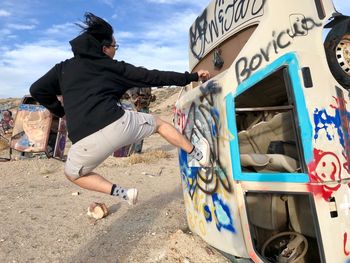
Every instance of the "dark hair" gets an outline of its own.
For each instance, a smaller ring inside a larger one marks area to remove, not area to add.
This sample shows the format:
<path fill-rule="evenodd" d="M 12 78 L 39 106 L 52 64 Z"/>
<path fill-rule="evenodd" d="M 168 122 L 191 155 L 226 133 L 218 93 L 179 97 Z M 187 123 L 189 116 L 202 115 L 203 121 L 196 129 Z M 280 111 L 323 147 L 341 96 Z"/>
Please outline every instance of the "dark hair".
<path fill-rule="evenodd" d="M 103 45 L 109 46 L 108 45 L 112 44 L 113 38 L 112 39 L 113 33 L 113 27 L 107 22 L 101 18 L 89 12 L 84 13 L 85 21 L 81 24 L 75 24 L 82 28 L 82 33 L 86 33 L 91 35 L 95 38 Z"/>

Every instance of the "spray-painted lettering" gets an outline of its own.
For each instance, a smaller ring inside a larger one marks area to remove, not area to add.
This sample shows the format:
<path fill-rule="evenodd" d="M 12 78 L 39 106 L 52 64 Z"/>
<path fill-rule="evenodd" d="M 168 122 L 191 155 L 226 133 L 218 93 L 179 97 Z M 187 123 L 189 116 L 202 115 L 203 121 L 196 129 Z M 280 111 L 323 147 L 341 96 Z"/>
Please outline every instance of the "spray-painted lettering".
<path fill-rule="evenodd" d="M 278 32 L 272 31 L 272 39 L 264 48 L 260 48 L 259 52 L 254 55 L 250 58 L 246 57 L 242 57 L 238 59 L 235 65 L 236 78 L 239 85 L 243 81 L 249 78 L 253 72 L 260 68 L 263 62 L 270 62 L 270 55 L 273 51 L 276 55 L 282 50 L 290 46 L 294 37 L 301 35 L 305 35 L 309 31 L 317 27 L 323 26 L 315 21 L 311 18 L 305 18 L 301 20 L 301 25 L 298 23 L 293 24 L 293 30 L 288 29 Z"/>
<path fill-rule="evenodd" d="M 201 16 L 198 17 L 190 30 L 190 45 L 191 51 L 194 57 L 200 60 L 209 48 L 215 44 L 217 40 L 223 37 L 224 35 L 254 18 L 263 15 L 263 8 L 265 4 L 265 0 L 232 0 L 228 1 L 220 0 L 216 0 L 214 8 L 214 14 L 209 17 L 213 17 L 212 19 L 208 19 L 208 12 L 209 8 L 205 9 Z"/>

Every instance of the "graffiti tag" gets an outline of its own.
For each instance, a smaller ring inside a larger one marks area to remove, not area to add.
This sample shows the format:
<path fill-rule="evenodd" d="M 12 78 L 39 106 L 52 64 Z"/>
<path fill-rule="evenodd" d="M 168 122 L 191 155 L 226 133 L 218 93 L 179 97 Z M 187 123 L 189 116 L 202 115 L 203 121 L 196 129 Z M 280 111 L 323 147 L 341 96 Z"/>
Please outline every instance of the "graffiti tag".
<path fill-rule="evenodd" d="M 227 173 L 221 164 L 219 156 L 219 150 L 220 114 L 214 106 L 213 94 L 218 92 L 220 89 L 215 82 L 208 82 L 205 87 L 200 88 L 201 95 L 200 98 L 201 103 L 198 105 L 193 101 L 188 112 L 187 116 L 183 116 L 180 111 L 177 116 L 177 120 L 180 127 L 186 138 L 192 142 L 195 145 L 199 138 L 204 138 L 209 142 L 210 148 L 210 159 L 211 167 L 207 167 L 206 169 L 200 169 L 197 167 L 189 167 L 186 153 L 180 150 L 180 160 L 181 172 L 183 179 L 187 184 L 188 192 L 192 198 L 197 188 L 209 195 L 216 193 L 219 185 L 222 185 L 226 191 L 230 193 L 232 189 Z M 184 119 L 187 122 L 183 123 Z"/>
<path fill-rule="evenodd" d="M 232 0 L 228 1 L 222 0 L 215 0 L 214 14 L 212 19 L 208 20 L 208 13 L 209 7 L 197 18 L 194 24 L 190 29 L 190 45 L 191 51 L 194 57 L 200 60 L 208 49 L 219 39 L 229 32 L 246 23 L 252 19 L 263 14 L 263 9 L 265 4 L 265 0 Z"/>
<path fill-rule="evenodd" d="M 191 200 L 189 197 L 185 198 L 186 205 L 189 206 L 192 202 L 194 210 L 193 211 L 189 211 L 187 215 L 189 223 L 192 228 L 198 227 L 201 234 L 205 236 L 207 232 L 206 225 L 210 223 L 214 223 L 218 231 L 222 231 L 224 229 L 231 232 L 235 233 L 236 231 L 231 213 L 228 205 L 224 203 L 223 199 L 217 193 L 212 195 L 209 199 L 205 196 L 205 194 L 200 192 L 196 192 Z"/>
<path fill-rule="evenodd" d="M 305 18 L 301 20 L 301 24 L 297 22 L 293 24 L 293 30 L 288 29 L 278 32 L 272 31 L 272 39 L 267 45 L 262 48 L 255 54 L 250 58 L 246 57 L 242 57 L 238 59 L 235 65 L 236 78 L 238 83 L 239 84 L 250 77 L 253 72 L 260 68 L 263 62 L 270 62 L 270 55 L 273 51 L 276 55 L 282 50 L 290 46 L 294 37 L 301 35 L 305 35 L 309 31 L 317 27 L 321 27 L 323 23 L 318 23 L 311 18 Z"/>

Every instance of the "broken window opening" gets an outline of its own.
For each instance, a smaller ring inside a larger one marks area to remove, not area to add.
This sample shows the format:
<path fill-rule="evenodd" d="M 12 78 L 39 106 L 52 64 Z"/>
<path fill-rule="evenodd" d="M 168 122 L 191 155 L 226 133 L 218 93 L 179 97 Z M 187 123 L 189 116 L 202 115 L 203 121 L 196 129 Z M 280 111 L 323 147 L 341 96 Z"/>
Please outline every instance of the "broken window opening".
<path fill-rule="evenodd" d="M 248 89 L 235 98 L 235 109 L 241 166 L 242 172 L 253 173 L 302 173 L 306 171 L 302 150 L 299 130 L 297 128 L 297 117 L 293 92 L 289 76 L 288 69 L 284 67 L 271 74 L 261 81 Z"/>

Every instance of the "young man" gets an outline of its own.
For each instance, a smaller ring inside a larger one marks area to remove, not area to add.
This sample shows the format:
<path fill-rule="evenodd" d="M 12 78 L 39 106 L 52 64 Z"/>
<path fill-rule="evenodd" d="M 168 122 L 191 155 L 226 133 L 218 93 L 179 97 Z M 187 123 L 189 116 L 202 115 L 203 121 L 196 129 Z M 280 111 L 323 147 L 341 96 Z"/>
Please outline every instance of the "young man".
<path fill-rule="evenodd" d="M 69 137 L 73 144 L 69 151 L 65 168 L 65 174 L 69 180 L 83 188 L 120 197 L 130 204 L 136 204 L 138 193 L 136 188 L 126 189 L 111 183 L 93 170 L 117 149 L 145 138 L 156 132 L 166 139 L 170 143 L 181 148 L 205 166 L 209 161 L 209 157 L 203 154 L 199 149 L 195 147 L 170 124 L 150 114 L 131 111 L 125 111 L 116 103 L 128 89 L 136 87 L 146 87 L 172 85 L 183 86 L 193 81 L 206 80 L 210 77 L 208 71 L 200 70 L 196 73 L 179 73 L 166 71 L 150 70 L 113 59 L 118 47 L 114 38 L 112 26 L 102 19 L 90 13 L 86 13 L 84 25 L 81 34 L 70 42 L 75 57 L 57 64 L 48 72 L 30 87 L 30 92 L 34 99 L 44 106 L 54 114 L 60 117 L 66 116 Z M 64 102 L 64 107 L 56 97 L 62 94 Z"/>

